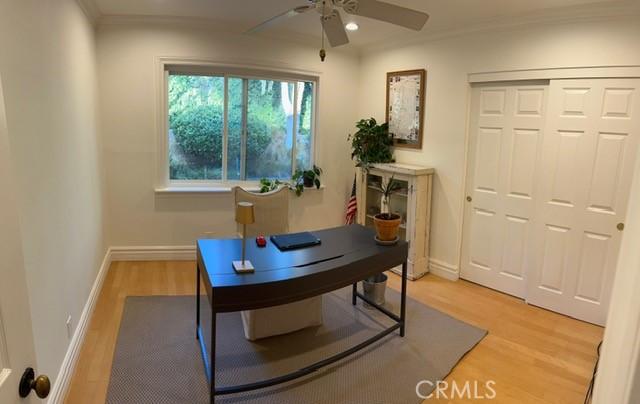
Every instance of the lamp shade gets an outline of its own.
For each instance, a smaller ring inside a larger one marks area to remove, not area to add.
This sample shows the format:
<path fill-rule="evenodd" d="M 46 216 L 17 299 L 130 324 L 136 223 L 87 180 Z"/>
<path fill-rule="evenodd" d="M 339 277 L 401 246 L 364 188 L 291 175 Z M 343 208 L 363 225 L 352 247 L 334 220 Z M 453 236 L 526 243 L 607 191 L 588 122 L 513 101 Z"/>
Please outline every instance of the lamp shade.
<path fill-rule="evenodd" d="M 254 214 L 254 207 L 253 203 L 247 202 L 238 202 L 236 209 L 236 214 L 235 219 L 237 223 L 242 224 L 250 224 L 254 223 L 255 219 Z"/>

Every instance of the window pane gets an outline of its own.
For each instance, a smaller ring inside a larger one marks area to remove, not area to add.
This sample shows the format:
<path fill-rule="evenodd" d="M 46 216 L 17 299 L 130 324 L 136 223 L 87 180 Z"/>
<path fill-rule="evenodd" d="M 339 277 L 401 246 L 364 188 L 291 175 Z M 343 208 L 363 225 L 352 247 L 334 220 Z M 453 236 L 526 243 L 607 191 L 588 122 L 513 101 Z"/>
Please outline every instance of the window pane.
<path fill-rule="evenodd" d="M 221 179 L 222 155 L 224 78 L 220 77 L 176 75 L 170 75 L 168 82 L 169 144 L 170 180 L 200 180 Z"/>
<path fill-rule="evenodd" d="M 291 156 L 293 136 L 293 96 L 294 84 L 272 80 L 266 80 L 248 79 L 248 90 L 247 133 L 246 179 L 253 180 L 264 177 L 275 178 L 291 178 Z"/>
<path fill-rule="evenodd" d="M 311 160 L 312 136 L 312 126 L 314 109 L 313 100 L 313 83 L 309 82 L 297 82 L 298 94 L 298 117 L 296 139 L 296 167 L 300 169 L 310 169 L 312 164 Z"/>
<path fill-rule="evenodd" d="M 241 139 L 243 128 L 243 79 L 239 78 L 228 78 L 228 143 L 227 166 L 227 178 L 230 180 L 241 180 Z"/>

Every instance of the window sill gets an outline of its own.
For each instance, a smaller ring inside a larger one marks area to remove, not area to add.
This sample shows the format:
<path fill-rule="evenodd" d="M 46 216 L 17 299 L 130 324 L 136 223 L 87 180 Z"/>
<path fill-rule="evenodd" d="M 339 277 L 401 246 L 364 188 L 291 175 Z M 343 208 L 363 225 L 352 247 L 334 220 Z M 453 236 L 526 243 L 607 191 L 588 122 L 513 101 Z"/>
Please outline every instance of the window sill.
<path fill-rule="evenodd" d="M 220 185 L 222 186 L 192 187 L 166 187 L 156 188 L 155 191 L 156 194 L 218 194 L 231 193 L 234 186 L 228 186 Z M 248 191 L 259 191 L 259 187 L 254 186 L 242 187 Z"/>
<path fill-rule="evenodd" d="M 183 186 L 179 187 L 163 187 L 155 188 L 154 192 L 158 195 L 203 194 L 222 194 L 231 193 L 234 186 L 229 186 L 222 185 L 218 186 L 206 186 L 196 187 L 198 186 L 187 187 Z M 261 188 L 257 186 L 251 185 L 241 187 L 248 192 L 258 192 Z M 305 188 L 305 192 L 310 191 L 317 191 L 318 189 L 314 187 L 310 188 Z M 321 185 L 319 190 L 323 190 L 326 185 Z"/>

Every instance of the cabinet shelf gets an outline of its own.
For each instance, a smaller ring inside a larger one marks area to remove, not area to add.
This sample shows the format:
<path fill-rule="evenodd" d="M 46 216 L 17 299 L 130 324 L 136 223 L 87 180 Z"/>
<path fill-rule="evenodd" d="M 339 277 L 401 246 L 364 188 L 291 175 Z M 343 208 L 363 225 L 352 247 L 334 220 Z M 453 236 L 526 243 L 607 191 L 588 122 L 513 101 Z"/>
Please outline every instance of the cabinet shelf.
<path fill-rule="evenodd" d="M 392 194 L 389 202 L 391 211 L 399 212 L 404 222 L 400 224 L 399 234 L 400 238 L 409 242 L 407 277 L 413 280 L 422 276 L 428 271 L 429 249 L 429 228 L 430 218 L 433 169 L 425 167 L 402 165 L 401 169 L 393 165 L 386 165 L 382 164 L 368 170 L 357 169 L 356 189 L 358 206 L 357 223 L 374 228 L 374 217 L 381 209 L 383 205 L 383 196 L 382 185 L 386 184 L 393 178 L 399 182 L 397 191 Z M 398 267 L 391 269 L 398 272 Z"/>

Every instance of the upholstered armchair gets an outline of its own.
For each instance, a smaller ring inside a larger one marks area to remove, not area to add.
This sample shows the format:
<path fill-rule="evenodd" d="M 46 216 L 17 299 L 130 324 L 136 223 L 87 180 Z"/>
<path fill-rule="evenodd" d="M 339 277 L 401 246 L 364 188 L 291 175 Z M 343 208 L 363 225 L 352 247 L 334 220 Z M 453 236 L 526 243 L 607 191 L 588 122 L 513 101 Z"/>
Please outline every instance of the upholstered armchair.
<path fill-rule="evenodd" d="M 241 312 L 245 335 L 248 340 L 255 340 L 271 336 L 289 333 L 305 328 L 322 324 L 322 296 L 318 296 L 289 304 Z M 235 203 L 242 202 L 250 202 L 254 204 L 255 222 L 247 226 L 247 237 L 254 237 L 258 235 L 264 235 L 267 239 L 270 235 L 287 233 L 289 229 L 288 221 L 289 205 L 289 191 L 286 187 L 282 187 L 277 190 L 261 194 L 246 191 L 239 187 L 234 188 Z"/>

